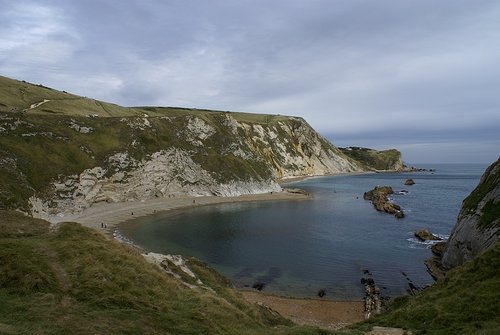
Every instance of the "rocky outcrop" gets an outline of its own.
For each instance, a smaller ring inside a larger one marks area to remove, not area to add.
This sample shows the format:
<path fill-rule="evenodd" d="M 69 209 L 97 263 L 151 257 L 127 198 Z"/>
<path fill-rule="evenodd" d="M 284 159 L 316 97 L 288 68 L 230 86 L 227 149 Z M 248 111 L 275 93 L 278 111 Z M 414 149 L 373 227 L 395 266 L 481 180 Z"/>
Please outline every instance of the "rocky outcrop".
<path fill-rule="evenodd" d="M 361 278 L 361 284 L 364 285 L 365 294 L 364 299 L 364 318 L 367 320 L 373 316 L 381 313 L 383 309 L 383 306 L 379 287 L 376 285 L 371 273 L 367 270 L 364 271 L 366 277 Z"/>
<path fill-rule="evenodd" d="M 476 188 L 464 201 L 455 226 L 448 241 L 441 260 L 442 264 L 446 269 L 450 269 L 459 266 L 472 259 L 498 242 L 500 234 L 500 158 L 488 168 L 481 178 L 479 184 Z"/>
<path fill-rule="evenodd" d="M 441 238 L 437 236 L 432 234 L 429 230 L 426 229 L 422 229 L 414 233 L 414 236 L 421 241 L 433 241 L 442 240 Z"/>
<path fill-rule="evenodd" d="M 376 210 L 379 211 L 391 214 L 394 214 L 396 218 L 404 218 L 404 212 L 402 211 L 400 206 L 390 201 L 387 196 L 394 193 L 393 189 L 389 186 L 376 186 L 374 189 L 364 193 L 363 198 L 367 200 L 371 201 Z"/>
<path fill-rule="evenodd" d="M 404 183 L 404 185 L 410 186 L 415 184 L 415 181 L 412 179 L 407 179 Z"/>

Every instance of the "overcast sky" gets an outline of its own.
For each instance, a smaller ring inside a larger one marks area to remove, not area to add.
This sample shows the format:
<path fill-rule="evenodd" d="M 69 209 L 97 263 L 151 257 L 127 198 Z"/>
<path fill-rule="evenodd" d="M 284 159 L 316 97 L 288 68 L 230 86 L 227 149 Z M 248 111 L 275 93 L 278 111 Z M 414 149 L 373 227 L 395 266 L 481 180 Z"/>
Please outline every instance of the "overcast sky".
<path fill-rule="evenodd" d="M 48 1 L 0 0 L 0 75 L 19 79 L 126 106 L 152 105 L 189 107 L 302 116 L 316 129 L 338 146 L 365 146 L 379 149 L 398 148 L 407 163 L 470 162 L 491 163 L 500 155 L 500 1 L 474 0 L 377 0 L 110 0 Z"/>

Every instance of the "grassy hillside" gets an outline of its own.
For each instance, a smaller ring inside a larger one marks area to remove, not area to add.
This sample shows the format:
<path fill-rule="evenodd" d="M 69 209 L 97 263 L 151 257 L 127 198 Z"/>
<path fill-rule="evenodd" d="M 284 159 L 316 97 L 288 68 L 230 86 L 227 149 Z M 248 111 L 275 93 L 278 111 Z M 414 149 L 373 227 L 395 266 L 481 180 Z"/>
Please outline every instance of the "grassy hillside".
<path fill-rule="evenodd" d="M 412 330 L 414 334 L 468 335 L 473 334 L 491 335 L 499 334 L 500 324 L 500 264 L 500 243 L 496 245 L 471 262 L 448 272 L 445 279 L 439 281 L 432 287 L 415 296 L 398 298 L 392 304 L 388 312 L 360 325 L 353 327 L 359 330 L 366 330 L 375 325 L 398 327 Z"/>
<path fill-rule="evenodd" d="M 230 113 L 237 121 L 254 123 L 267 124 L 286 120 L 290 117 L 275 115 L 229 112 L 215 111 L 211 110 L 174 107 L 125 107 L 71 94 L 64 91 L 60 91 L 38 84 L 34 84 L 23 81 L 14 80 L 6 77 L 0 76 L 0 112 L 23 112 L 38 115 L 55 115 L 78 116 L 88 117 L 90 115 L 96 115 L 100 117 L 119 117 L 142 116 L 147 115 L 151 117 L 164 116 L 176 117 L 194 115 L 203 117 L 213 113 Z M 30 107 L 39 103 L 43 103 L 38 106 Z"/>
<path fill-rule="evenodd" d="M 355 160 L 363 163 L 367 169 L 382 170 L 397 170 L 402 169 L 401 154 L 398 150 L 392 149 L 380 151 L 375 150 L 367 148 L 357 147 L 348 147 L 346 148 L 339 148 L 344 154 L 351 158 Z"/>
<path fill-rule="evenodd" d="M 213 291 L 199 288 L 192 289 L 182 285 L 180 281 L 164 273 L 154 265 L 147 263 L 136 250 L 108 239 L 98 232 L 73 223 L 62 224 L 56 231 L 50 231 L 48 222 L 27 218 L 16 212 L 0 212 L 0 333 L 5 334 L 228 334 L 331 334 L 317 329 L 294 326 L 291 322 L 264 308 L 246 303 L 238 293 L 232 289 L 228 281 L 202 263 L 193 259 L 189 260 L 188 265 Z"/>

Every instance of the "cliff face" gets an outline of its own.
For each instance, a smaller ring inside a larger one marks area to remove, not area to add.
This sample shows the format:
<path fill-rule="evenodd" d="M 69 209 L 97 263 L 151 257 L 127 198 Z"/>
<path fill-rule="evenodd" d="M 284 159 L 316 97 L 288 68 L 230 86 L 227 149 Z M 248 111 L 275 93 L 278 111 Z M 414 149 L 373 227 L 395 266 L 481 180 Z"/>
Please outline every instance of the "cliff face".
<path fill-rule="evenodd" d="M 363 169 L 360 163 L 346 156 L 312 129 L 302 118 L 174 108 L 143 107 L 127 108 L 80 97 L 39 86 L 0 77 L 0 208 L 19 208 L 42 217 L 64 213 L 78 212 L 98 202 L 113 202 L 185 195 L 207 195 L 230 196 L 277 191 L 281 190 L 278 180 L 293 177 L 359 171 Z"/>
<path fill-rule="evenodd" d="M 476 188 L 464 201 L 455 226 L 446 245 L 441 262 L 444 267 L 448 269 L 462 265 L 498 242 L 500 235 L 500 158 L 488 168 L 481 178 L 479 185 Z"/>
<path fill-rule="evenodd" d="M 95 165 L 73 174 L 58 174 L 50 180 L 48 186 L 35 193 L 30 199 L 30 207 L 40 216 L 80 211 L 98 202 L 113 202 L 185 195 L 198 196 L 204 195 L 235 196 L 246 194 L 264 193 L 281 190 L 277 180 L 282 178 L 356 171 L 360 169 L 356 164 L 345 157 L 332 145 L 325 141 L 303 119 L 289 118 L 266 124 L 239 122 L 228 113 L 215 113 L 202 118 L 192 115 L 174 118 L 164 117 L 121 118 L 117 127 L 103 127 L 102 131 L 109 132 L 119 131 L 124 133 L 124 137 L 107 139 L 111 142 L 124 142 L 106 153 L 96 153 L 93 148 L 83 149 L 83 142 L 79 145 L 85 155 L 92 156 L 102 155 L 102 160 L 94 159 Z M 71 124 L 83 129 L 93 129 L 90 133 L 85 133 L 88 143 L 92 143 L 101 131 L 93 119 L 78 120 L 71 119 Z M 151 134 L 165 137 L 169 131 L 175 139 L 167 141 L 149 139 Z M 35 132 L 37 137 L 42 132 Z"/>

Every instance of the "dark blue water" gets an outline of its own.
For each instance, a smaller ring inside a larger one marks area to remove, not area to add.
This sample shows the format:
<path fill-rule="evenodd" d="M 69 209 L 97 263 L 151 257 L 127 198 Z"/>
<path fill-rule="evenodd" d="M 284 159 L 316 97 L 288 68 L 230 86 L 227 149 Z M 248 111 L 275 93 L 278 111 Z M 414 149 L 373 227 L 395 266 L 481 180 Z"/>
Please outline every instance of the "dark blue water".
<path fill-rule="evenodd" d="M 406 292 L 408 281 L 403 272 L 419 287 L 433 282 L 422 262 L 431 255 L 430 244 L 421 243 L 413 238 L 414 231 L 424 228 L 443 237 L 448 236 L 455 222 L 462 201 L 476 186 L 487 165 L 436 165 L 436 172 L 367 174 L 354 176 L 338 176 L 313 178 L 292 184 L 313 193 L 313 199 L 306 200 L 223 204 L 168 212 L 127 224 L 120 229 L 123 234 L 148 250 L 161 253 L 171 253 L 197 257 L 205 261 L 232 280 L 236 287 L 251 287 L 256 281 L 265 283 L 265 291 L 294 296 L 316 296 L 319 289 L 326 289 L 328 299 L 357 299 L 363 297 L 363 289 L 360 283 L 364 270 L 369 270 L 385 296 L 401 295 Z M 378 185 L 390 185 L 395 191 L 408 190 L 408 195 L 392 195 L 393 200 L 403 208 L 406 216 L 403 220 L 375 210 L 370 202 L 363 200 L 362 194 Z M 402 185 L 407 178 L 415 179 L 416 184 L 412 186 Z"/>

